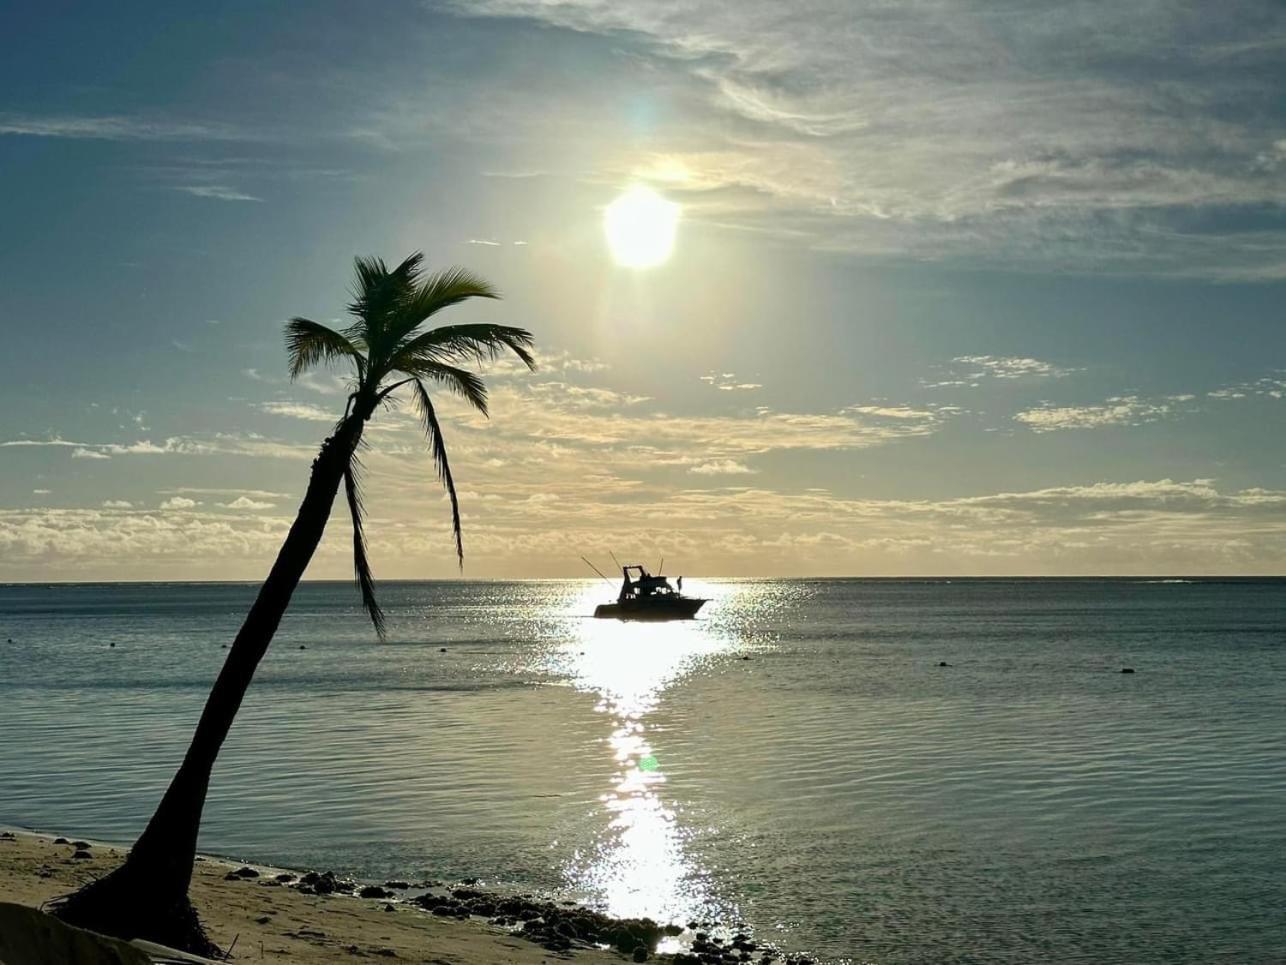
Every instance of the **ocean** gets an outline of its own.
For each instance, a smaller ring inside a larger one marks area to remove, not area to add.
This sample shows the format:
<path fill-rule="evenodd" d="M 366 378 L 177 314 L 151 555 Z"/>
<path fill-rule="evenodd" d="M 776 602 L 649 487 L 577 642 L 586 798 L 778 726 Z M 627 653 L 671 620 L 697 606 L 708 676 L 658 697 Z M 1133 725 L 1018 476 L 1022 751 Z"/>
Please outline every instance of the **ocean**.
<path fill-rule="evenodd" d="M 758 938 L 829 961 L 896 963 L 1262 963 L 1286 961 L 1286 580 L 726 580 L 685 580 L 685 591 L 712 599 L 695 622 L 621 625 L 588 616 L 615 591 L 596 581 L 383 583 L 390 638 L 377 644 L 349 584 L 303 584 L 251 690 L 215 772 L 200 843 L 203 851 L 287 867 L 331 869 L 367 879 L 476 876 L 492 887 L 538 889 L 622 915 L 745 922 Z M 0 822 L 126 843 L 141 830 L 182 753 L 210 685 L 256 589 L 252 584 L 0 585 L 0 706 Z"/>

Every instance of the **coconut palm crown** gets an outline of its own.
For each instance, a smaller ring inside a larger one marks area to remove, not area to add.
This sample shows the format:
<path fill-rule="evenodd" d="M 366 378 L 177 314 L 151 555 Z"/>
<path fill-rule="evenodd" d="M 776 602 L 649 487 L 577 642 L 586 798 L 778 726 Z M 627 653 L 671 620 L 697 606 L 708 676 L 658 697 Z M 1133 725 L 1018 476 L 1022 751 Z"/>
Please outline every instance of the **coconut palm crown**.
<path fill-rule="evenodd" d="M 426 323 L 442 310 L 474 298 L 498 299 L 500 295 L 488 282 L 458 266 L 429 274 L 422 272 L 423 254 L 416 252 L 390 270 L 380 258 L 357 258 L 352 300 L 347 309 L 352 323 L 339 331 L 303 317 L 292 318 L 285 327 L 291 379 L 316 366 L 348 363 L 351 367 L 350 394 L 344 418 L 359 410 L 367 419 L 377 406 L 396 403 L 399 390 L 406 389 L 416 405 L 439 478 L 449 495 L 456 552 L 462 568 L 464 556 L 459 503 L 443 435 L 429 389 L 442 388 L 461 398 L 485 416 L 488 412 L 486 387 L 479 375 L 460 365 L 495 359 L 510 350 L 530 369 L 535 369 L 532 334 L 523 328 L 491 324 L 459 324 L 425 328 Z M 354 569 L 364 605 L 380 638 L 384 635 L 384 616 L 374 594 L 374 582 L 366 552 L 358 455 L 355 448 L 344 472 L 345 491 L 353 525 Z"/>

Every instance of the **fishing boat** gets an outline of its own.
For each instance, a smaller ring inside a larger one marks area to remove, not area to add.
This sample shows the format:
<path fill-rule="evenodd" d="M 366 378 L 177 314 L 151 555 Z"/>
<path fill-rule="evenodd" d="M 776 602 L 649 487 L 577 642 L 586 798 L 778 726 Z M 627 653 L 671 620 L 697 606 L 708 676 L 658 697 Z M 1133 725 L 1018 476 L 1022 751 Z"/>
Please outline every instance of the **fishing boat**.
<path fill-rule="evenodd" d="M 626 620 L 669 620 L 692 619 L 708 600 L 682 595 L 682 576 L 677 578 L 677 588 L 664 575 L 652 575 L 641 564 L 622 565 L 623 580 L 616 602 L 597 605 L 594 614 L 595 618 Z"/>

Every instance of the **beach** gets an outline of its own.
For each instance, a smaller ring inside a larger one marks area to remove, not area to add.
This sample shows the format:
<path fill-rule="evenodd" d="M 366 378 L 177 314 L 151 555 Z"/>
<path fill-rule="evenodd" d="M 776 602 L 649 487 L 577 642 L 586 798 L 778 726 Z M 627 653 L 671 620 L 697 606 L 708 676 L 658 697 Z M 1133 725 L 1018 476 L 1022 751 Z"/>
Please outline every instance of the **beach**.
<path fill-rule="evenodd" d="M 400 894 L 382 900 L 337 894 L 307 894 L 274 879 L 279 869 L 258 869 L 258 878 L 228 876 L 245 865 L 204 856 L 197 863 L 190 893 L 212 940 L 237 959 L 311 965 L 368 957 L 446 965 L 484 965 L 503 961 L 531 965 L 548 962 L 556 954 L 524 938 L 479 920 L 434 915 L 402 900 Z M 123 849 L 96 844 L 79 849 L 76 842 L 55 843 L 59 836 L 19 832 L 0 838 L 0 900 L 37 907 L 107 872 L 123 859 Z M 573 951 L 577 962 L 622 962 L 622 955 L 580 946 Z M 85 850 L 90 857 L 72 857 Z"/>

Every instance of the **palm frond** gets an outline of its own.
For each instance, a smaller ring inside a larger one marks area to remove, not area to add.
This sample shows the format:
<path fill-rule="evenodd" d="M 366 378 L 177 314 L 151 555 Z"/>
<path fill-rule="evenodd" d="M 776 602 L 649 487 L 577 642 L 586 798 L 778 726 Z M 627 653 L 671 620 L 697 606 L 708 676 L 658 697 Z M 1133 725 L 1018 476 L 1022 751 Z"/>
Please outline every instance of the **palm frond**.
<path fill-rule="evenodd" d="M 363 606 L 370 618 L 380 641 L 384 640 L 386 632 L 384 614 L 375 596 L 374 579 L 367 557 L 363 525 L 364 510 L 359 478 L 360 466 L 355 455 L 344 471 L 345 489 L 353 526 L 354 571 L 361 593 Z"/>
<path fill-rule="evenodd" d="M 390 362 L 394 368 L 403 368 L 402 359 L 427 358 L 443 362 L 460 361 L 482 362 L 499 358 L 507 350 L 512 351 L 530 369 L 535 369 L 535 360 L 531 352 L 535 340 L 530 332 L 522 328 L 492 324 L 466 324 L 441 326 L 422 333 L 404 343 Z"/>
<path fill-rule="evenodd" d="M 484 416 L 488 416 L 488 405 L 487 388 L 482 378 L 476 373 L 426 358 L 406 359 L 398 370 L 418 379 L 427 379 L 445 388 L 466 401 Z"/>
<path fill-rule="evenodd" d="M 412 333 L 416 328 L 438 312 L 472 298 L 500 299 L 500 293 L 486 280 L 462 267 L 454 267 L 431 274 L 422 284 L 415 287 L 402 308 L 397 323 L 388 333 L 394 344 Z"/>
<path fill-rule="evenodd" d="M 344 332 L 351 338 L 360 337 L 368 344 L 373 357 L 383 348 L 395 343 L 396 339 L 389 339 L 387 334 L 396 324 L 401 315 L 402 308 L 417 290 L 423 258 L 421 252 L 414 252 L 390 271 L 382 259 L 374 257 L 359 257 L 355 259 L 355 278 L 348 310 L 356 322 Z"/>
<path fill-rule="evenodd" d="M 458 498 L 450 468 L 444 439 L 429 395 L 422 382 L 417 379 L 414 383 L 416 400 L 424 423 L 424 427 L 439 477 L 448 493 L 451 505 L 453 529 L 459 564 L 463 570 L 463 559 L 462 532 Z"/>
<path fill-rule="evenodd" d="M 323 325 L 305 318 L 295 317 L 286 324 L 286 342 L 289 359 L 290 378 L 294 379 L 311 367 L 320 363 L 327 363 L 344 358 L 352 358 L 361 373 L 364 359 L 360 351 L 346 336 Z"/>

